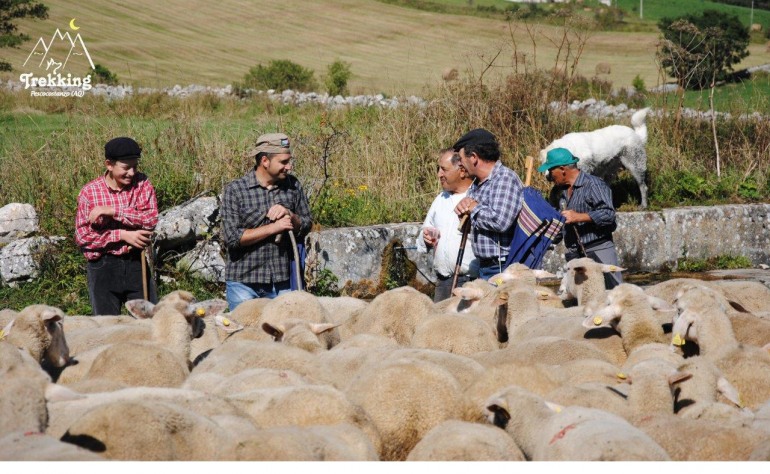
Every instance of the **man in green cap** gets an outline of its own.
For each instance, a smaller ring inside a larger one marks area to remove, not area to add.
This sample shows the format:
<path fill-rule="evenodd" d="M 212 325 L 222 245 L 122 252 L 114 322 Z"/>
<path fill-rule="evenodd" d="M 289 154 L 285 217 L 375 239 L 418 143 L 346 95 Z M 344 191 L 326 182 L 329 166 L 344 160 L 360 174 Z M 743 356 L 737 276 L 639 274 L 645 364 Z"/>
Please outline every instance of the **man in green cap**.
<path fill-rule="evenodd" d="M 615 211 L 610 187 L 601 179 L 579 170 L 577 166 L 579 159 L 565 148 L 554 148 L 547 153 L 546 160 L 538 169 L 539 172 L 547 172 L 547 179 L 555 184 L 550 195 L 550 203 L 559 210 L 565 221 L 562 233 L 566 249 L 565 257 L 568 261 L 585 256 L 601 264 L 618 265 L 617 252 L 613 241 L 612 232 L 617 228 Z M 605 286 L 609 290 L 622 283 L 621 272 L 605 273 Z"/>

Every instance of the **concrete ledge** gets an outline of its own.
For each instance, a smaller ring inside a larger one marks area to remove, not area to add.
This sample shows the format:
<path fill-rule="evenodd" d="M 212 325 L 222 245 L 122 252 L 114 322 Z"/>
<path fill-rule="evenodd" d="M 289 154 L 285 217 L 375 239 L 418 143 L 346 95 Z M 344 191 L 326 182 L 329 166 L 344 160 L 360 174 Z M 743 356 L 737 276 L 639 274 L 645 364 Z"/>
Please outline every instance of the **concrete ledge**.
<path fill-rule="evenodd" d="M 668 209 L 655 212 L 638 212 L 618 213 L 618 230 L 614 233 L 620 264 L 632 272 L 639 271 L 655 272 L 675 269 L 677 260 L 684 257 L 702 259 L 722 255 L 745 256 L 755 265 L 770 264 L 770 204 L 706 206 Z M 352 228 L 339 228 L 310 233 L 306 240 L 308 281 L 312 283 L 318 271 L 328 269 L 338 277 L 341 285 L 349 281 L 354 283 L 364 280 L 376 281 L 379 277 L 384 247 L 394 240 L 400 242 L 408 259 L 417 265 L 420 281 L 433 281 L 432 254 L 420 254 L 413 249 L 419 234 L 421 223 L 401 223 Z M 544 269 L 556 273 L 564 264 L 562 244 L 544 258 Z"/>

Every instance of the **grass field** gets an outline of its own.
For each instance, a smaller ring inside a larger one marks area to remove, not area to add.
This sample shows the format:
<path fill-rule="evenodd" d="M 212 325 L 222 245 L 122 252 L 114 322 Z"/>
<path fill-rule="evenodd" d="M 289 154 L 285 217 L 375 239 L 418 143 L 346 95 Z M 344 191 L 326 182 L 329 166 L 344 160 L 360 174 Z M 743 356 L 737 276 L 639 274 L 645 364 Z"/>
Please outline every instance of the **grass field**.
<path fill-rule="evenodd" d="M 439 83 L 443 69 L 455 67 L 462 73 L 478 76 L 483 68 L 496 57 L 485 78 L 513 72 L 515 51 L 519 53 L 519 68 L 553 68 L 565 29 L 557 27 L 469 16 L 434 13 L 368 0 L 325 0 L 313 2 L 289 0 L 280 3 L 264 0 L 222 0 L 217 2 L 172 0 L 161 2 L 146 0 L 111 1 L 85 0 L 75 3 L 62 0 L 47 0 L 50 10 L 49 19 L 42 21 L 22 21 L 19 28 L 33 39 L 18 49 L 1 49 L 0 54 L 14 66 L 15 72 L 0 77 L 18 79 L 23 64 L 39 37 L 49 38 L 56 29 L 68 30 L 70 19 L 77 18 L 76 23 L 94 61 L 107 67 L 125 84 L 155 87 L 192 84 L 223 86 L 241 78 L 252 66 L 274 59 L 290 59 L 323 75 L 327 65 L 338 58 L 351 63 L 354 76 L 350 83 L 351 93 L 421 94 L 425 87 Z M 637 74 L 651 87 L 661 82 L 654 56 L 657 33 L 592 32 L 586 36 L 586 45 L 575 68 L 581 75 L 592 76 L 598 62 L 610 62 L 612 72 L 604 77 L 616 87 L 628 86 Z M 763 45 L 752 45 L 744 66 L 763 64 L 769 59 Z M 571 36 L 572 48 L 579 41 Z"/>

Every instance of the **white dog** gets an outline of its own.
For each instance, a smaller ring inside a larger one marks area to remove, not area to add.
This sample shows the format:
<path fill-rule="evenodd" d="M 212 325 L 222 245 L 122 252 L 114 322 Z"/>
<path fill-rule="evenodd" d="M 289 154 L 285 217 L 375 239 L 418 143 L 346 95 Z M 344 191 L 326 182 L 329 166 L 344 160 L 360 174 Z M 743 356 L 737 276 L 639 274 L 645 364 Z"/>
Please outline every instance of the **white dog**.
<path fill-rule="evenodd" d="M 633 114 L 631 118 L 631 123 L 633 128 L 621 125 L 613 125 L 589 132 L 579 132 L 569 133 L 553 142 L 540 152 L 541 163 L 546 162 L 546 155 L 549 150 L 560 147 L 568 149 L 575 157 L 579 158 L 578 168 L 590 174 L 600 177 L 606 181 L 615 177 L 621 165 L 629 171 L 639 186 L 643 208 L 647 208 L 647 186 L 645 182 L 647 165 L 647 157 L 645 149 L 647 138 L 646 118 L 649 108 L 644 108 Z"/>

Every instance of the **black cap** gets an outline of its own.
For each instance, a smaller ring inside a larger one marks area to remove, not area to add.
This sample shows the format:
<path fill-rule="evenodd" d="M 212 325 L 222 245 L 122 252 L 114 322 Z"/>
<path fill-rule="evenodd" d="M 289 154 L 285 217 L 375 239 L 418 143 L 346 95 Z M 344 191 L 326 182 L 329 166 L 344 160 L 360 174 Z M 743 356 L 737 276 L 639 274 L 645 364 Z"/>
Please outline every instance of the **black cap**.
<path fill-rule="evenodd" d="M 113 161 L 139 158 L 141 154 L 141 149 L 137 142 L 130 138 L 126 137 L 119 137 L 108 141 L 105 145 L 105 158 Z"/>
<path fill-rule="evenodd" d="M 478 128 L 468 132 L 459 139 L 453 146 L 454 151 L 457 151 L 470 145 L 493 144 L 497 144 L 497 140 L 493 134 L 485 129 Z"/>

